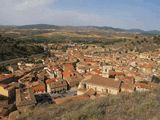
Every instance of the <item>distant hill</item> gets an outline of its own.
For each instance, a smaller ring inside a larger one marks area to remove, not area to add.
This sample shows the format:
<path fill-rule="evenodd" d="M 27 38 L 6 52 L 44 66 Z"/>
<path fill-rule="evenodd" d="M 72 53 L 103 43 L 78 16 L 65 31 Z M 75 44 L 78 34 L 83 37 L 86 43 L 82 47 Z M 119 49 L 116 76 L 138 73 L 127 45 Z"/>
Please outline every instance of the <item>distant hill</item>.
<path fill-rule="evenodd" d="M 58 26 L 54 25 L 42 24 L 33 24 L 35 25 L 30 25 L 16 26 L 16 28 L 21 29 L 54 29 L 58 30 L 56 29 L 61 30 L 76 30 L 74 31 L 83 30 L 91 30 L 89 31 L 96 30 L 104 30 L 109 31 L 122 32 L 123 30 L 123 32 L 127 30 L 124 29 L 116 28 L 104 26 L 105 27 L 93 26 Z"/>
<path fill-rule="evenodd" d="M 3 26 L 5 25 L 1 26 L 0 24 L 0 30 L 1 28 L 14 29 L 12 28 L 17 29 L 42 29 L 40 30 L 49 29 L 62 30 L 66 31 L 64 30 L 80 31 L 83 31 L 88 30 L 86 31 L 90 30 L 89 31 L 95 30 L 93 31 L 100 30 L 106 31 L 119 32 L 124 32 L 135 33 L 150 34 L 160 34 L 160 31 L 159 30 L 155 30 L 147 31 L 139 29 L 127 29 L 117 28 L 105 26 L 59 26 L 55 25 L 43 24 L 34 24 L 32 25 L 13 26 Z"/>
<path fill-rule="evenodd" d="M 36 24 L 32 25 L 29 25 L 17 26 L 17 28 L 22 29 L 55 29 L 59 28 L 59 27 L 55 25 L 41 24 Z"/>
<path fill-rule="evenodd" d="M 158 30 L 153 30 L 151 31 L 147 31 L 148 33 L 153 34 L 160 34 L 160 31 Z"/>
<path fill-rule="evenodd" d="M 141 33 L 148 32 L 140 29 L 129 29 L 125 31 L 132 32 L 136 32 Z"/>
<path fill-rule="evenodd" d="M 109 31 L 122 32 L 126 32 L 137 33 L 156 34 L 160 34 L 160 31 L 158 30 L 147 31 L 139 29 L 124 29 L 111 27 L 105 26 L 99 27 L 101 26 L 58 26 L 54 25 L 42 24 L 37 24 L 33 25 L 30 25 L 18 26 L 18 28 L 23 29 L 65 29 L 80 30 L 104 30 Z"/>

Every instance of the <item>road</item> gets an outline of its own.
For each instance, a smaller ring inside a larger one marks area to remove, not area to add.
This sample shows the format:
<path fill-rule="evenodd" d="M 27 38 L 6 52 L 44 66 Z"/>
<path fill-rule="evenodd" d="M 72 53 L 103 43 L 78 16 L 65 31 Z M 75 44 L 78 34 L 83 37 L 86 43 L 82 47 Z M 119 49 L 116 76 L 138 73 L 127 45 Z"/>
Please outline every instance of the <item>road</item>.
<path fill-rule="evenodd" d="M 44 53 L 40 53 L 40 54 L 31 55 L 31 56 L 25 58 L 25 57 L 13 59 L 0 62 L 0 66 L 4 66 L 9 64 L 13 64 L 19 62 L 20 61 L 27 60 L 29 58 L 36 57 L 40 56 L 38 57 L 46 55 Z"/>

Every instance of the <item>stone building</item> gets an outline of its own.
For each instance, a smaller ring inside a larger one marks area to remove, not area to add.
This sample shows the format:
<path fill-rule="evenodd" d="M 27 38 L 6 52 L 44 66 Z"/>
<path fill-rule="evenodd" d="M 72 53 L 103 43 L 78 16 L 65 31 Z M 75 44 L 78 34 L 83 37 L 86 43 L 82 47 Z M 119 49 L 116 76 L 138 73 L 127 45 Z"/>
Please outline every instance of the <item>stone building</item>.
<path fill-rule="evenodd" d="M 110 78 L 109 77 L 109 72 L 114 69 L 113 68 L 111 65 L 103 65 L 102 68 L 102 77 Z"/>
<path fill-rule="evenodd" d="M 86 91 L 90 89 L 92 89 L 98 94 L 111 94 L 115 95 L 119 93 L 120 92 L 121 82 L 122 81 L 116 81 L 113 79 L 106 78 L 96 75 L 94 76 L 92 76 L 91 79 L 90 79 L 86 81 L 82 81 L 79 86 L 78 89 L 77 95 L 78 93 L 78 95 L 82 94 Z"/>
<path fill-rule="evenodd" d="M 27 110 L 28 110 L 35 106 L 37 102 L 33 93 L 31 89 L 24 89 L 26 90 L 22 89 L 16 89 L 16 105 L 19 112 L 27 112 Z"/>
<path fill-rule="evenodd" d="M 62 92 L 67 90 L 68 89 L 68 85 L 66 81 L 64 80 L 58 80 L 48 79 L 50 80 L 46 80 L 47 92 L 50 93 Z"/>

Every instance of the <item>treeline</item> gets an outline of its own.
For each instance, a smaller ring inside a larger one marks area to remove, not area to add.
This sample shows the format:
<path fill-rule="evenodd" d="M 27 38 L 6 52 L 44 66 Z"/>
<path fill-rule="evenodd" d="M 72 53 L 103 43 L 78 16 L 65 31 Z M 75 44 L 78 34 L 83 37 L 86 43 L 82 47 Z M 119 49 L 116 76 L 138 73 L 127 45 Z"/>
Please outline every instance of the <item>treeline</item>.
<path fill-rule="evenodd" d="M 92 37 L 94 38 L 80 37 L 72 37 L 66 36 L 68 37 L 57 35 L 56 36 L 49 38 L 40 36 L 33 38 L 34 41 L 38 43 L 43 43 L 47 41 L 49 43 L 70 43 L 68 42 L 73 43 L 88 44 L 98 44 L 107 45 L 111 45 L 115 43 L 122 42 L 124 42 L 120 39 L 110 39 L 102 38 L 104 39 L 100 38 L 96 38 Z"/>

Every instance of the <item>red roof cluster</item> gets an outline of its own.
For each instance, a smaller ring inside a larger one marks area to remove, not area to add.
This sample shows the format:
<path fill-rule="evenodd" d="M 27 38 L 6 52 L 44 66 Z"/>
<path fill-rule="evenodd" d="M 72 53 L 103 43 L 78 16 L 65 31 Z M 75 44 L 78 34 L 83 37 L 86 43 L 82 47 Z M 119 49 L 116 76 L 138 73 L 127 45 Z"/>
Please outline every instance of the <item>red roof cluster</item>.
<path fill-rule="evenodd" d="M 54 78 L 46 80 L 46 84 L 53 83 L 51 82 L 56 82 L 56 80 L 57 79 Z"/>
<path fill-rule="evenodd" d="M 148 68 L 153 68 L 153 64 L 149 63 L 145 63 L 143 64 L 139 67 Z"/>
<path fill-rule="evenodd" d="M 46 90 L 45 84 L 44 83 L 40 83 L 34 86 L 31 87 L 33 88 L 31 88 L 34 93 L 45 92 Z"/>
<path fill-rule="evenodd" d="M 68 63 L 64 64 L 63 78 L 68 78 L 74 75 L 74 68 L 72 64 L 71 63 Z"/>

